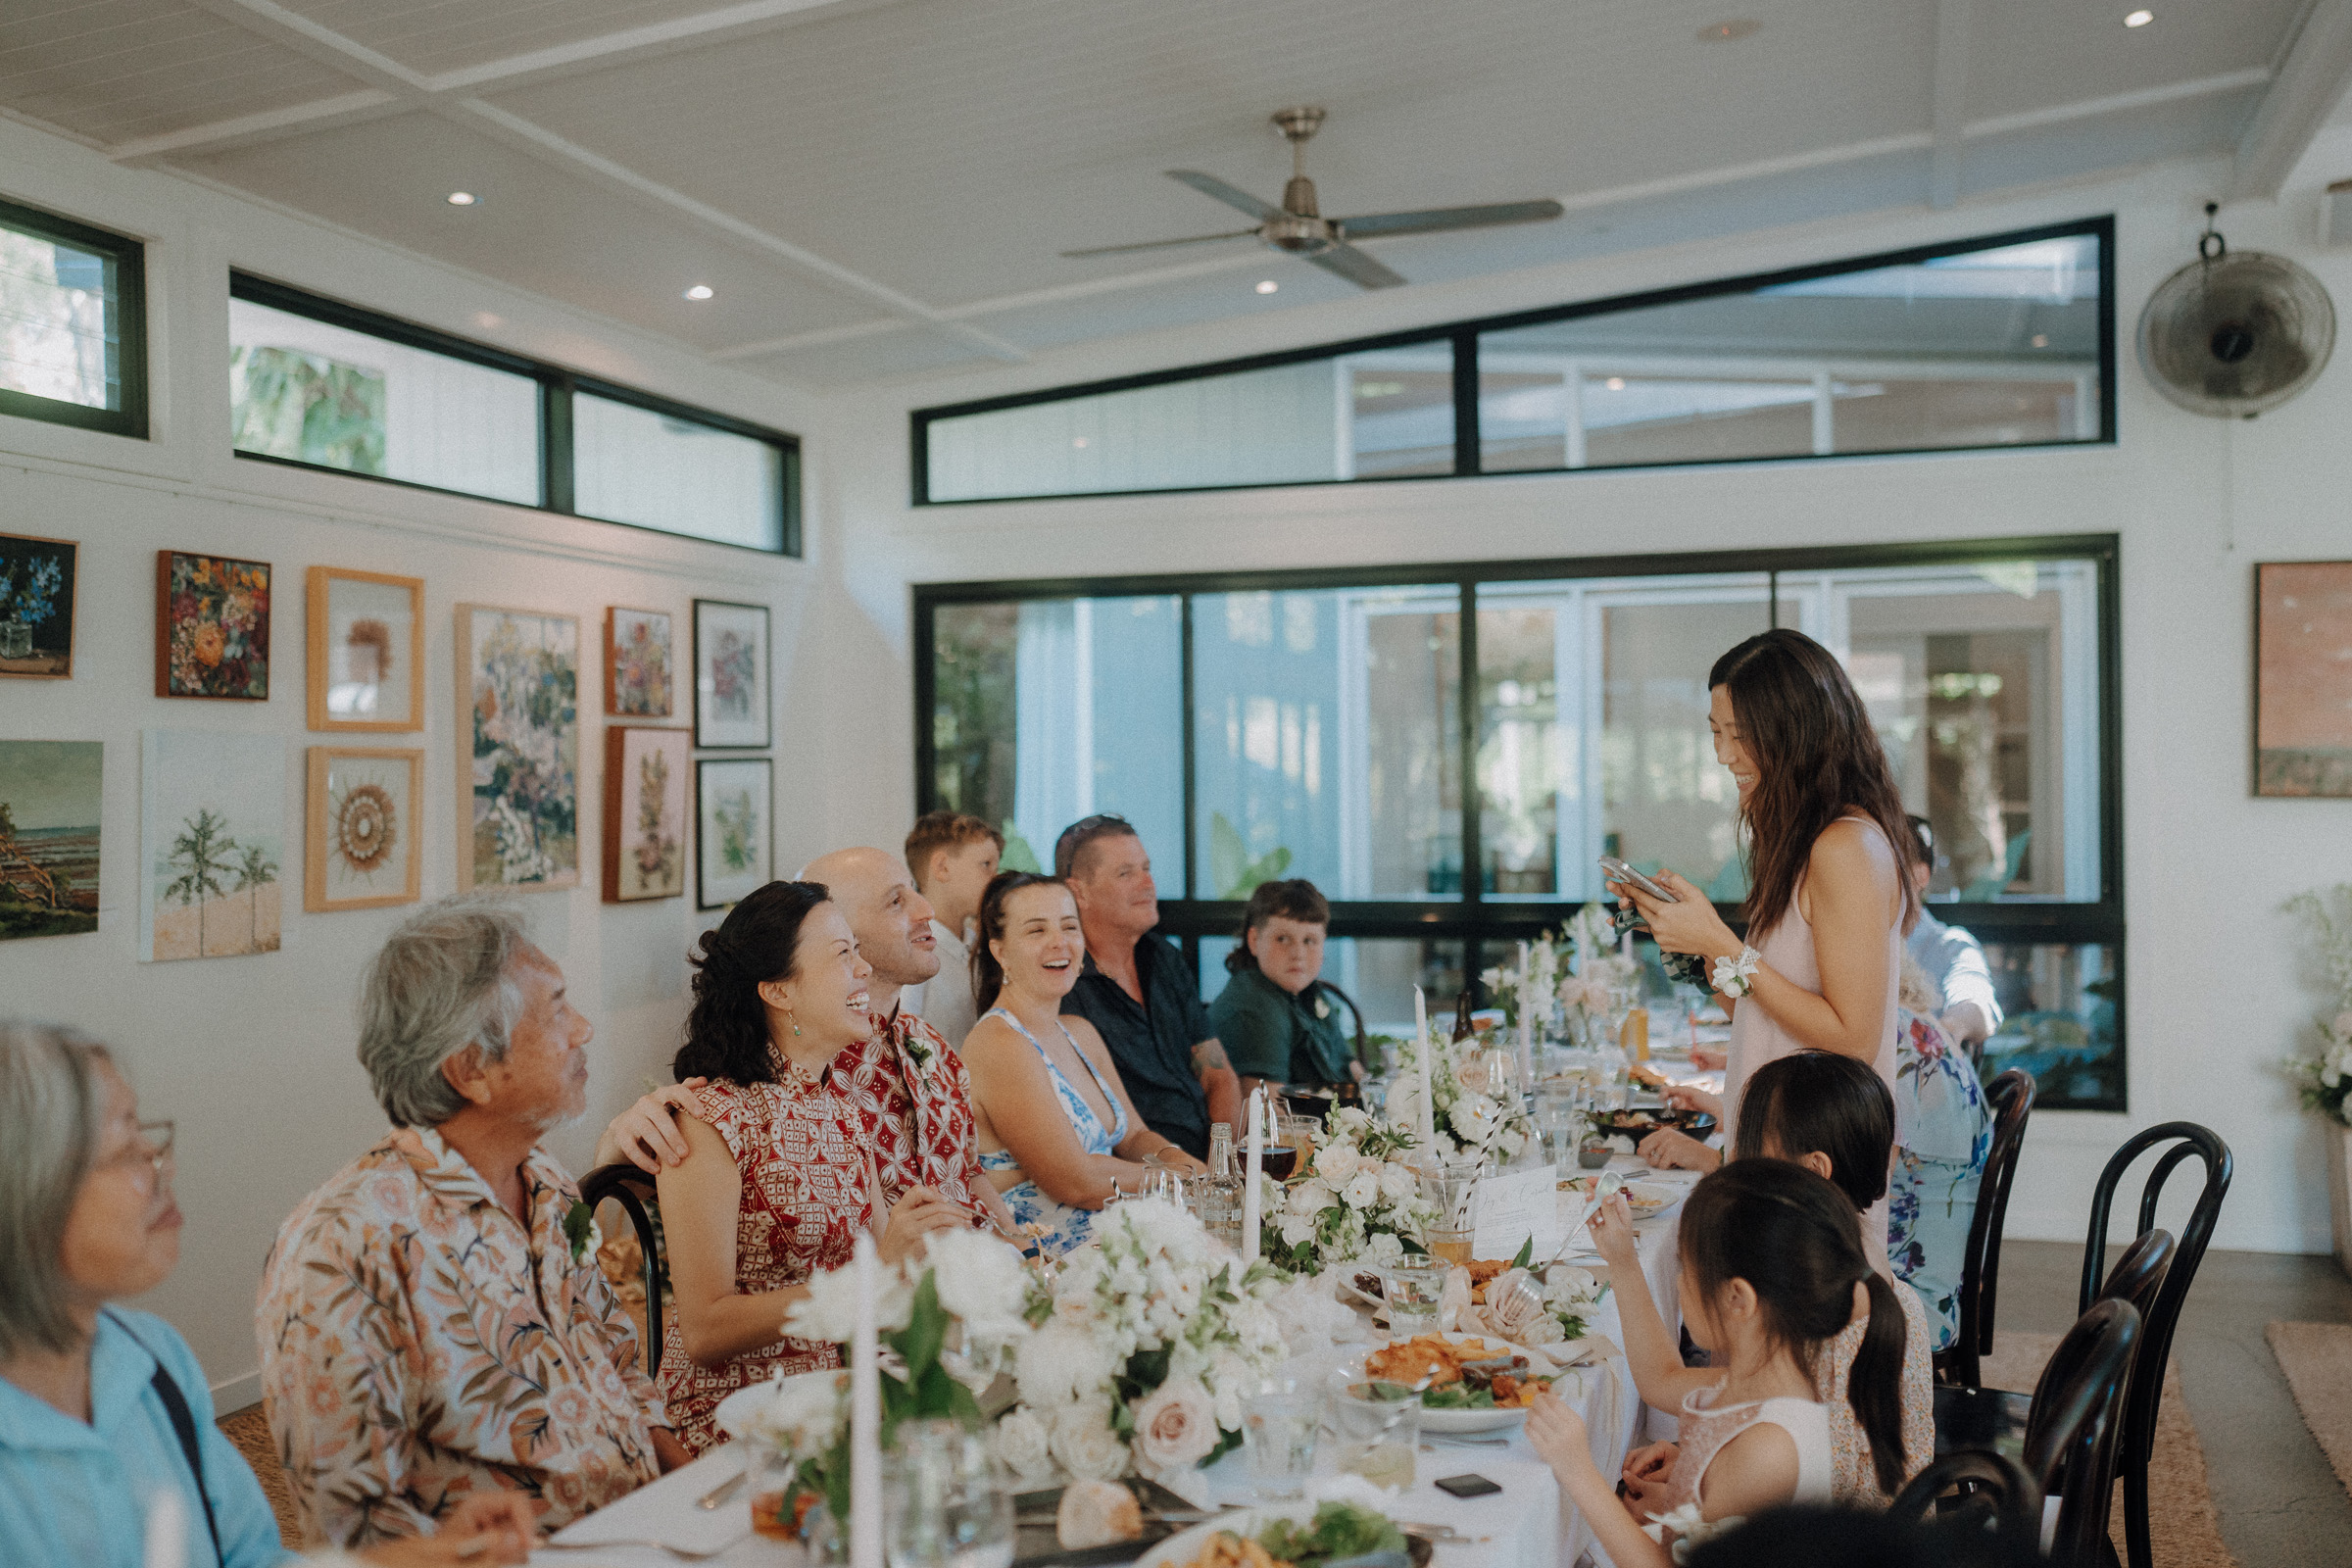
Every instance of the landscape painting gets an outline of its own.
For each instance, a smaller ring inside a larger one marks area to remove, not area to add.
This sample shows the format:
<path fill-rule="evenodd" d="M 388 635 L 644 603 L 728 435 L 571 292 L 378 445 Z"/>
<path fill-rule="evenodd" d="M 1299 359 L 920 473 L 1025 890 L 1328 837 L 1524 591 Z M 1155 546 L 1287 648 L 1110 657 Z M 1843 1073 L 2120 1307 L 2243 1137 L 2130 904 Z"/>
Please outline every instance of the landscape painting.
<path fill-rule="evenodd" d="M 269 564 L 168 551 L 158 557 L 157 696 L 264 701 L 270 696 L 270 660 L 271 568 Z"/>
<path fill-rule="evenodd" d="M 604 794 L 603 897 L 608 904 L 680 897 L 685 885 L 684 850 L 687 833 L 686 787 L 690 749 L 686 730 L 615 725 L 606 730 L 606 769 Z"/>
<path fill-rule="evenodd" d="M 2263 563 L 2257 565 L 2257 662 L 2255 792 L 2258 796 L 2352 798 L 2352 562 Z"/>
<path fill-rule="evenodd" d="M 698 908 L 724 908 L 771 880 L 771 762 L 765 759 L 704 760 L 698 764 Z"/>
<path fill-rule="evenodd" d="M 606 711 L 613 715 L 666 717 L 672 713 L 672 616 L 663 612 L 610 606 L 606 623 Z"/>
<path fill-rule="evenodd" d="M 281 869 L 284 848 L 284 742 L 276 735 L 152 729 L 142 735 L 140 956 L 143 962 L 231 956 L 278 951 L 280 944 Z"/>
<path fill-rule="evenodd" d="M 305 908 L 318 912 L 413 903 L 419 899 L 421 860 L 417 819 L 424 752 L 415 749 L 315 747 L 309 750 L 305 857 Z"/>
<path fill-rule="evenodd" d="M 74 542 L 0 533 L 0 675 L 35 678 L 71 678 L 74 647 L 77 546 Z"/>
<path fill-rule="evenodd" d="M 103 744 L 98 742 L 0 740 L 0 940 L 94 932 L 98 927 Z"/>
<path fill-rule="evenodd" d="M 698 747 L 762 749 L 769 745 L 769 618 L 766 607 L 697 599 L 694 604 L 695 674 L 695 743 Z"/>
<path fill-rule="evenodd" d="M 460 705 L 466 731 L 460 749 L 462 822 L 468 824 L 460 844 L 459 885 L 549 889 L 575 886 L 579 876 L 577 822 L 579 623 L 576 617 L 463 604 L 458 608 Z"/>

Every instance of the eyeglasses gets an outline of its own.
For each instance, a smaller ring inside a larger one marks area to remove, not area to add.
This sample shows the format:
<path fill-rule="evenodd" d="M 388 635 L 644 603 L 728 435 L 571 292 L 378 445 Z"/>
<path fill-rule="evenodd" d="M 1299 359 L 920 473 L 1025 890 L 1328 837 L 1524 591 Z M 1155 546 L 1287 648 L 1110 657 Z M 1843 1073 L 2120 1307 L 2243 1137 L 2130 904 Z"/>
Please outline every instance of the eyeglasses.
<path fill-rule="evenodd" d="M 174 1121 L 167 1119 L 137 1123 L 132 1146 L 105 1163 L 132 1167 L 147 1165 L 152 1180 L 159 1182 L 169 1177 L 174 1168 L 173 1149 L 175 1132 Z"/>

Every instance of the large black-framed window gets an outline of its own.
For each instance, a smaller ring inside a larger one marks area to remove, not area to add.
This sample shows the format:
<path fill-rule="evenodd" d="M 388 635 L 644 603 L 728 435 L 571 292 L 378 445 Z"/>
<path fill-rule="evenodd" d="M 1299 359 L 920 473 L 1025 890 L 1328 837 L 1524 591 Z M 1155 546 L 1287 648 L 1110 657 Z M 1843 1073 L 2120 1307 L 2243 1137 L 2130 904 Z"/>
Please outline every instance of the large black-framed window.
<path fill-rule="evenodd" d="M 2114 222 L 2103 217 L 1774 271 L 912 411 L 911 498 L 916 506 L 1088 496 L 2106 443 L 2115 440 Z"/>
<path fill-rule="evenodd" d="M 1333 954 L 1377 1022 L 1394 1021 L 1413 980 L 1445 996 L 1598 895 L 1597 852 L 1691 875 L 1734 920 L 1745 889 L 1730 783 L 1706 743 L 1704 671 L 1725 647 L 1771 624 L 1799 626 L 1838 650 L 1871 710 L 1911 808 L 1933 821 L 1940 844 L 1928 908 L 1983 941 L 2007 1016 L 1984 1066 L 2028 1065 L 2052 1108 L 2121 1110 L 2125 1105 L 2117 538 L 2100 535 L 1331 569 L 918 584 L 912 591 L 919 808 L 969 810 L 1008 830 L 1007 861 L 1048 860 L 1060 826 L 1099 809 L 1129 816 L 1154 858 L 1165 933 L 1181 941 L 1213 996 L 1249 886 L 1271 875 L 1307 876 L 1333 900 Z"/>
<path fill-rule="evenodd" d="M 248 274 L 231 273 L 232 448 L 239 458 L 328 470 L 788 556 L 801 554 L 800 441 L 793 435 L 513 354 Z"/>
<path fill-rule="evenodd" d="M 0 201 L 0 414 L 144 439 L 148 433 L 143 247 L 140 241 L 39 210 Z"/>

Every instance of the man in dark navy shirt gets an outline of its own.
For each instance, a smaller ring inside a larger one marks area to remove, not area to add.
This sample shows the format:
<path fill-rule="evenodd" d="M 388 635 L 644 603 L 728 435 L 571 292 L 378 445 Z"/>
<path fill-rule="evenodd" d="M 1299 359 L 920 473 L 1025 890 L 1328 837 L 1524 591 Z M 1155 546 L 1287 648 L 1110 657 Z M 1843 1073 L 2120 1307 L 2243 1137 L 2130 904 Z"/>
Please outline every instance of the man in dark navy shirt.
<path fill-rule="evenodd" d="M 1091 1021 L 1109 1047 L 1131 1100 L 1146 1125 L 1198 1158 L 1206 1158 L 1211 1121 L 1241 1122 L 1243 1109 L 1238 1080 L 1210 1024 L 1196 982 L 1175 944 L 1151 934 L 1159 921 L 1150 858 L 1132 825 L 1115 815 L 1085 817 L 1064 831 L 1055 847 L 1054 872 L 1069 883 L 1078 906 L 1087 954 L 1081 976 L 1061 1008 Z"/>

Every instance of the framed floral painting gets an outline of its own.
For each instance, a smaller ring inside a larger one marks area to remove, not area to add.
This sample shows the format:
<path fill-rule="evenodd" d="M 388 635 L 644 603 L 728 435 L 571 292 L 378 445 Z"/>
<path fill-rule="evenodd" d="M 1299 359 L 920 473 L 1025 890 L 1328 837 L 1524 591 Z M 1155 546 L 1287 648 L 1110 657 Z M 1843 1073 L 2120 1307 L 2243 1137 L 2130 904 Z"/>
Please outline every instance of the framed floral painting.
<path fill-rule="evenodd" d="M 698 909 L 728 907 L 771 879 L 772 840 L 771 810 L 772 765 L 768 759 L 704 760 L 697 764 Z"/>
<path fill-rule="evenodd" d="M 770 745 L 769 616 L 767 607 L 698 599 L 693 604 L 695 651 L 695 745 L 707 749 L 762 749 Z"/>
<path fill-rule="evenodd" d="M 77 546 L 75 542 L 0 533 L 0 676 L 60 679 L 72 676 L 75 603 Z"/>
<path fill-rule="evenodd" d="M 311 747 L 308 753 L 307 828 L 305 850 L 305 909 L 330 911 L 413 903 L 419 899 L 421 860 L 418 818 L 424 753 L 419 749 Z"/>
<path fill-rule="evenodd" d="M 317 731 L 381 732 L 417 730 L 423 726 L 423 579 L 316 565 L 307 574 L 308 728 Z"/>
<path fill-rule="evenodd" d="M 687 792 L 690 735 L 683 729 L 612 725 L 606 730 L 603 855 L 603 900 L 611 904 L 681 897 L 686 886 Z"/>
<path fill-rule="evenodd" d="M 461 714 L 459 887 L 570 888 L 579 882 L 577 823 L 579 624 L 577 617 L 475 605 L 457 606 L 459 697 Z"/>
<path fill-rule="evenodd" d="M 165 550 L 158 555 L 157 696 L 264 701 L 270 696 L 270 567 L 269 564 Z"/>
<path fill-rule="evenodd" d="M 668 717 L 672 712 L 672 617 L 666 612 L 609 606 L 605 625 L 606 713 L 622 716 Z"/>

